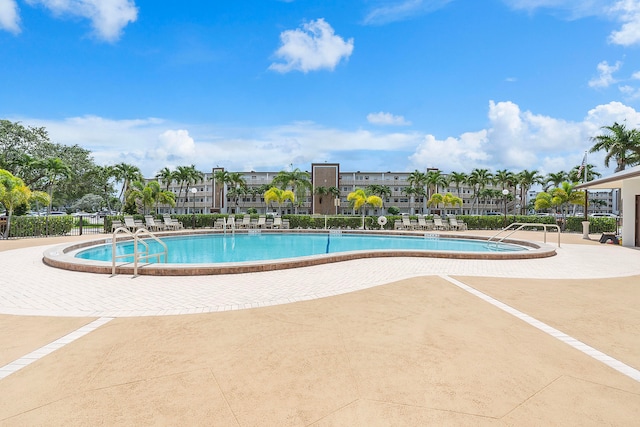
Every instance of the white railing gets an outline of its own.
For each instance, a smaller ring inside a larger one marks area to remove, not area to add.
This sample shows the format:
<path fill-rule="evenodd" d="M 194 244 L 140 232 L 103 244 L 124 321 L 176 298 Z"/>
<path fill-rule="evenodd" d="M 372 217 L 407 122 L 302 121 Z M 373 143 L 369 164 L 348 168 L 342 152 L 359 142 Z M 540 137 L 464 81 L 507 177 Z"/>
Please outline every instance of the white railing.
<path fill-rule="evenodd" d="M 118 234 L 124 234 L 133 239 L 134 245 L 133 260 L 134 258 L 134 277 L 137 276 L 139 260 L 148 260 L 152 258 L 156 258 L 157 262 L 161 262 L 161 257 L 164 256 L 164 262 L 168 262 L 168 248 L 166 244 L 156 236 L 145 228 L 138 228 L 133 234 L 127 227 L 119 227 L 114 230 L 112 237 L 112 276 L 116 276 L 116 260 L 118 259 L 131 257 L 133 254 L 128 254 L 116 255 L 117 240 Z M 141 237 L 146 236 L 153 239 L 163 247 L 163 251 L 156 253 L 150 253 L 149 244 Z M 143 252 L 139 250 L 138 244 L 141 244 L 144 248 Z"/>
<path fill-rule="evenodd" d="M 488 239 L 489 243 L 493 242 L 497 244 L 503 241 L 507 238 L 512 235 L 516 232 L 528 227 L 534 227 L 538 228 L 542 227 L 544 231 L 544 243 L 546 243 L 546 239 L 547 227 L 555 228 L 558 234 L 558 247 L 560 247 L 560 243 L 561 231 L 560 226 L 554 224 L 532 223 L 512 223 L 493 236 Z M 502 233 L 509 232 L 507 231 L 512 231 L 499 239 L 498 238 Z M 517 228 L 512 229 L 515 225 Z"/>

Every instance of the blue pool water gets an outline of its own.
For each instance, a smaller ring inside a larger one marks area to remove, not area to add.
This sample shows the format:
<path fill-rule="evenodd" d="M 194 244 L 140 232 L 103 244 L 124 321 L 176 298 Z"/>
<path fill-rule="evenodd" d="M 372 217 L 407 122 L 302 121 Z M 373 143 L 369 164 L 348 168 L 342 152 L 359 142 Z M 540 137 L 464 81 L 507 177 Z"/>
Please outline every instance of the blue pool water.
<path fill-rule="evenodd" d="M 490 243 L 480 240 L 436 238 L 431 236 L 423 237 L 347 234 L 275 233 L 264 233 L 260 234 L 211 234 L 205 235 L 165 237 L 161 239 L 168 245 L 168 262 L 184 264 L 219 263 L 270 260 L 342 252 L 369 250 L 410 250 L 471 252 L 524 251 L 528 249 L 515 245 Z M 75 257 L 79 258 L 100 261 L 112 261 L 112 247 L 110 243 L 80 251 Z M 133 254 L 133 242 L 118 243 L 116 251 L 117 255 Z M 161 252 L 161 246 L 154 241 L 149 240 L 150 253 Z M 132 262 L 134 257 L 128 258 L 118 258 L 118 262 Z"/>

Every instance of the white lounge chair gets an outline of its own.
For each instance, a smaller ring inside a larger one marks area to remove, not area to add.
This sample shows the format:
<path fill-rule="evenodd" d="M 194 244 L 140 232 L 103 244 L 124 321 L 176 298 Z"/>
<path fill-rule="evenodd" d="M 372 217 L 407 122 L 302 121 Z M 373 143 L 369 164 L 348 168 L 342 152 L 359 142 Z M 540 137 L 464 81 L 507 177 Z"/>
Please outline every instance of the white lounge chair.
<path fill-rule="evenodd" d="M 146 215 L 145 217 L 145 221 L 146 227 L 149 231 L 159 231 L 163 229 L 164 229 L 164 224 L 156 223 L 154 218 L 150 215 Z"/>
<path fill-rule="evenodd" d="M 134 216 L 124 216 L 124 225 L 129 231 L 134 232 L 138 229 L 143 227 L 143 226 L 139 220 L 137 224 L 133 217 Z"/>
<path fill-rule="evenodd" d="M 173 230 L 183 229 L 184 228 L 182 223 L 178 221 L 173 219 L 170 215 L 164 213 L 163 218 L 165 228 Z"/>
<path fill-rule="evenodd" d="M 282 228 L 283 222 L 282 224 L 282 219 L 279 217 L 275 217 L 273 221 L 272 228 L 277 229 L 275 228 L 279 229 Z"/>
<path fill-rule="evenodd" d="M 261 215 L 258 219 L 256 226 L 256 228 L 266 228 L 266 216 Z"/>

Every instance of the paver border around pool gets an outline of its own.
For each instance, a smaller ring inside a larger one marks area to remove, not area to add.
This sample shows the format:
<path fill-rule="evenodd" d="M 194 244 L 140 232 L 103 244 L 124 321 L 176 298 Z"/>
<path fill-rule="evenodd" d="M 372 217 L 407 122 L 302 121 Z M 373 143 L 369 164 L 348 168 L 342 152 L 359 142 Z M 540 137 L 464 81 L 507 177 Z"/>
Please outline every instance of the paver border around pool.
<path fill-rule="evenodd" d="M 531 248 L 530 250 L 514 252 L 467 252 L 412 250 L 371 250 L 355 251 L 273 260 L 227 263 L 185 264 L 159 263 L 142 264 L 138 266 L 138 274 L 157 276 L 189 276 L 252 273 L 304 267 L 367 258 L 408 257 L 490 260 L 511 260 L 544 258 L 556 255 L 556 248 L 546 244 L 517 239 L 505 239 L 503 242 Z M 43 254 L 43 262 L 48 266 L 74 271 L 105 274 L 112 274 L 112 263 L 82 259 L 74 257 L 75 251 L 99 244 L 111 243 L 112 237 L 102 239 L 58 246 L 46 250 Z M 345 234 L 366 234 L 425 237 L 424 232 L 394 232 L 374 230 L 341 230 Z M 461 235 L 442 233 L 437 234 L 426 233 L 437 238 L 445 238 L 479 240 L 487 240 L 487 236 Z M 177 233 L 156 233 L 158 237 L 184 235 L 223 234 L 223 231 L 208 230 L 204 232 L 185 231 Z M 129 262 L 116 265 L 116 274 L 134 274 L 134 264 Z M 265 233 L 318 233 L 318 230 L 259 230 Z M 247 234 L 250 230 L 237 230 L 237 234 Z"/>

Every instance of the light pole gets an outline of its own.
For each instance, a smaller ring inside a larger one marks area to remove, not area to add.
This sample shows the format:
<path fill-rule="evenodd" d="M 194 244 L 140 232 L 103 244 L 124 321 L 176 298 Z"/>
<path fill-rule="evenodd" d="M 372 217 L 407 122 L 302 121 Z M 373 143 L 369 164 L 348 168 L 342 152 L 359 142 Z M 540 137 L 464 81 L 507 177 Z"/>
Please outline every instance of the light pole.
<path fill-rule="evenodd" d="M 503 228 L 506 228 L 507 216 L 507 195 L 509 194 L 509 190 L 505 188 L 505 189 L 502 190 L 504 205 L 504 213 Z"/>
<path fill-rule="evenodd" d="M 334 203 L 336 214 L 337 216 L 338 214 L 338 209 L 340 206 L 340 199 L 341 198 L 337 197 L 334 199 Z"/>
<path fill-rule="evenodd" d="M 195 229 L 195 195 L 197 192 L 198 191 L 197 188 L 193 187 L 192 187 L 190 191 L 192 194 L 193 203 L 192 218 L 192 228 Z"/>

